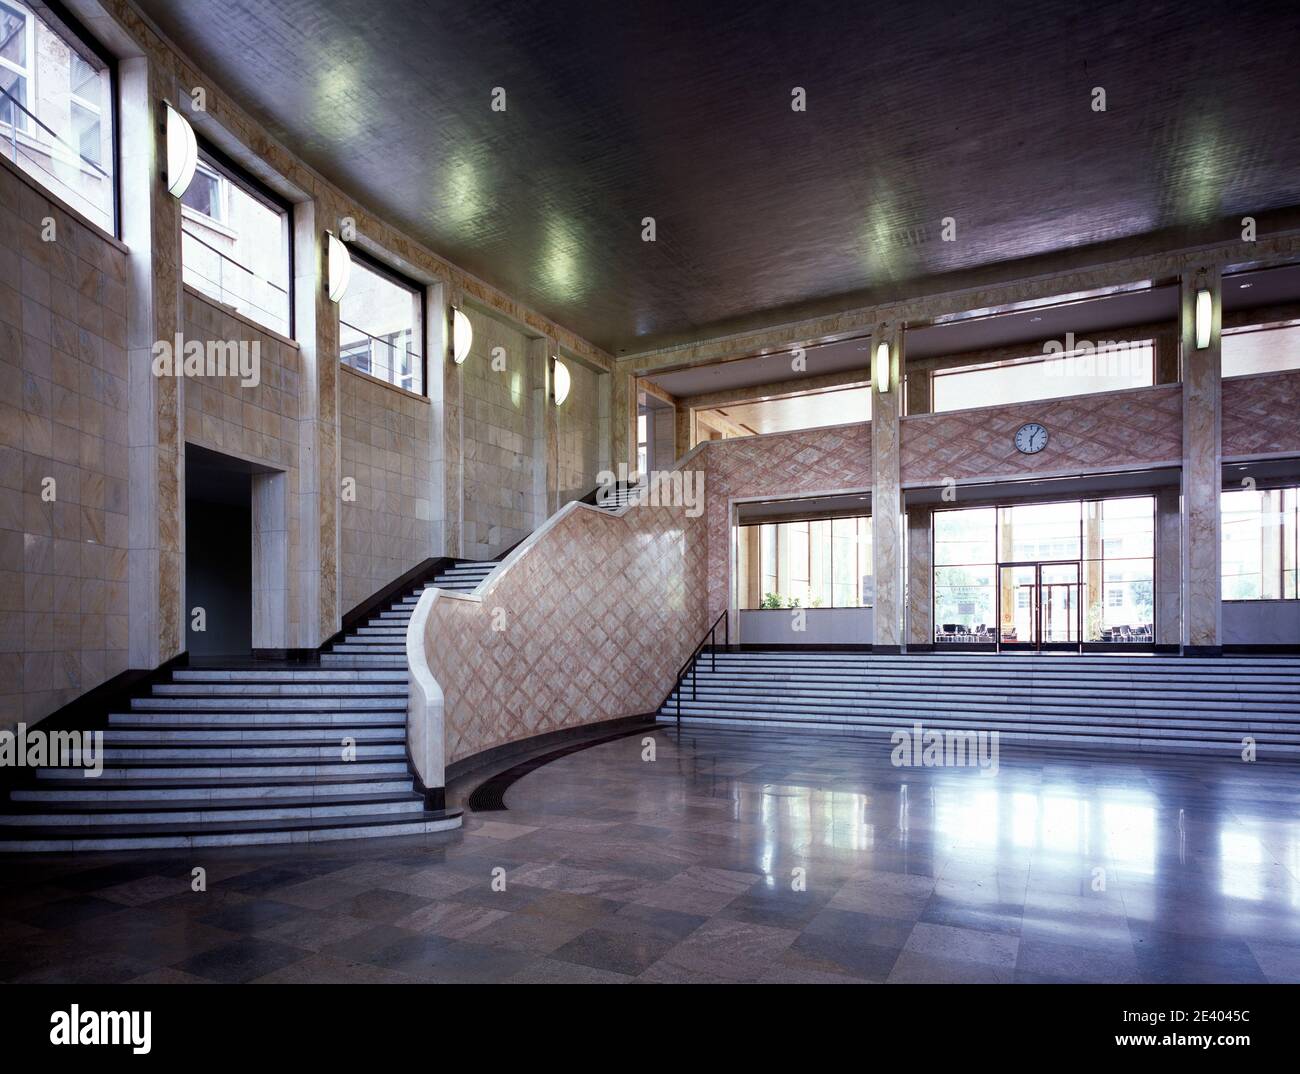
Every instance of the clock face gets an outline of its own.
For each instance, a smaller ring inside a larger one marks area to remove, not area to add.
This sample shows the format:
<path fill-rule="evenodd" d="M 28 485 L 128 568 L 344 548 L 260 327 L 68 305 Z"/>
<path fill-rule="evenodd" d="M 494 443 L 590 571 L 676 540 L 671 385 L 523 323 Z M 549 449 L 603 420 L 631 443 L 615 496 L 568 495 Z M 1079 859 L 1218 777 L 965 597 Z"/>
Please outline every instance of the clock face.
<path fill-rule="evenodd" d="M 1015 446 L 1022 454 L 1034 454 L 1042 450 L 1048 444 L 1048 432 L 1045 427 L 1038 423 L 1027 423 L 1016 432 L 1014 439 Z"/>

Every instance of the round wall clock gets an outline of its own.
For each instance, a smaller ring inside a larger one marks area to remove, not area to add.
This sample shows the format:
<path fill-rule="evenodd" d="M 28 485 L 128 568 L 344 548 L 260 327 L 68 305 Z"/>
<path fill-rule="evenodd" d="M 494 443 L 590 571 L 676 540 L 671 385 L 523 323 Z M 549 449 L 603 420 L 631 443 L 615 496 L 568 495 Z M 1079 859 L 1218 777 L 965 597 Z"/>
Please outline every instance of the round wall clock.
<path fill-rule="evenodd" d="M 1034 454 L 1046 447 L 1049 437 L 1047 429 L 1043 425 L 1032 422 L 1024 425 L 1017 431 L 1014 437 L 1014 443 L 1017 450 L 1024 454 Z"/>

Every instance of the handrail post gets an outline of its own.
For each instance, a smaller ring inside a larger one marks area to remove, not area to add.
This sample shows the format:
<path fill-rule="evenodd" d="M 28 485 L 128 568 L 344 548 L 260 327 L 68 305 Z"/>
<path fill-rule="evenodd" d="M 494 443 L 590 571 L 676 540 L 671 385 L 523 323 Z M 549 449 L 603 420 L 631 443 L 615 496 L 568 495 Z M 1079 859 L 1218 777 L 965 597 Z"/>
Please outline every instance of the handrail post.
<path fill-rule="evenodd" d="M 716 674 L 716 621 L 710 632 L 711 671 Z"/>

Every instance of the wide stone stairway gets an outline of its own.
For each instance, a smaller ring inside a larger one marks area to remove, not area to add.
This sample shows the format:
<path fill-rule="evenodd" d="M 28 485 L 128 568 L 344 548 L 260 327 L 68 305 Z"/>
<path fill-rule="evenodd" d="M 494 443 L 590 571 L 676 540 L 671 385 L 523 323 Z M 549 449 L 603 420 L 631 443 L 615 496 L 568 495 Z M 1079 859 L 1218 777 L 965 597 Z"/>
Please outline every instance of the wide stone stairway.
<path fill-rule="evenodd" d="M 262 662 L 175 669 L 166 680 L 107 715 L 103 736 L 103 775 L 88 779 L 81 768 L 42 767 L 12 787 L 0 807 L 0 852 L 161 848 L 316 841 L 425 833 L 458 826 L 458 816 L 428 810 L 413 780 L 406 755 L 407 681 L 404 633 L 421 592 L 431 584 L 459 590 L 474 588 L 497 563 L 458 563 L 398 597 L 320 654 L 319 665 Z"/>
<path fill-rule="evenodd" d="M 767 726 L 888 734 L 920 722 L 928 730 L 999 731 L 1001 741 L 1080 748 L 1101 746 L 1163 752 L 1193 752 L 1239 759 L 1247 739 L 1253 740 L 1258 759 L 1300 759 L 1300 658 L 1252 656 L 1194 659 L 1175 656 L 1060 654 L 947 654 L 879 655 L 847 650 L 703 652 L 684 682 L 680 710 L 682 722 L 741 727 Z M 676 719 L 678 708 L 675 691 L 660 710 L 661 718 Z"/>

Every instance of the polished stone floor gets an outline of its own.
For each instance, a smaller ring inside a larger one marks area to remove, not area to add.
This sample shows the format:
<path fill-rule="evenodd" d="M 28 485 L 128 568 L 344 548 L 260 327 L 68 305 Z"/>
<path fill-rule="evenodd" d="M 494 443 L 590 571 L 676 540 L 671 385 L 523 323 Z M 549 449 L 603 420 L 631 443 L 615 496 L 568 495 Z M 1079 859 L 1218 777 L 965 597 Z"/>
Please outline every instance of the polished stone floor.
<path fill-rule="evenodd" d="M 736 731 L 653 731 L 654 760 L 638 734 L 565 756 L 526 775 L 506 793 L 507 811 L 468 815 L 463 833 L 304 847 L 0 859 L 0 981 L 301 982 L 1279 982 L 1300 980 L 1300 767 L 1003 751 L 996 775 L 973 768 L 894 768 L 884 739 Z M 207 891 L 191 891 L 193 868 L 206 869 Z M 462 799 L 487 773 L 451 790 Z"/>

